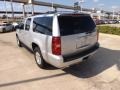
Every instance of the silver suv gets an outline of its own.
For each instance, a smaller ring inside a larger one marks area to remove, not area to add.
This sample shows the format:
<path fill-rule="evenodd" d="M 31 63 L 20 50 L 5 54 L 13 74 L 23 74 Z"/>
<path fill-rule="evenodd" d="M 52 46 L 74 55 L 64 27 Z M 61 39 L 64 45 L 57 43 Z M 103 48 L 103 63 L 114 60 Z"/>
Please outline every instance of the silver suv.
<path fill-rule="evenodd" d="M 69 66 L 80 62 L 92 55 L 94 54 L 99 47 L 98 38 L 98 31 L 96 30 L 96 26 L 90 15 L 81 13 L 48 13 L 50 14 L 45 14 L 29 17 L 28 18 L 24 20 L 24 22 L 19 25 L 16 32 L 16 36 L 18 45 L 21 47 L 23 43 L 27 47 L 34 52 L 34 54 L 37 65 L 41 67 L 41 68 L 45 68 L 47 64 L 45 63 L 48 63 L 56 67 L 61 68 Z"/>

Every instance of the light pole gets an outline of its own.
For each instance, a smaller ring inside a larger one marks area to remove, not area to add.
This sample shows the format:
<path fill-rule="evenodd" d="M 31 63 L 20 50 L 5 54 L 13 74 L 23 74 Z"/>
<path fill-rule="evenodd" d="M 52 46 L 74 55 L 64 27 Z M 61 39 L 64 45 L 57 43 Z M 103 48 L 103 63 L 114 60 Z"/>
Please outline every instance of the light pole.
<path fill-rule="evenodd" d="M 6 13 L 7 21 L 8 23 L 8 17 L 7 10 L 6 1 L 4 0 L 5 6 Z"/>

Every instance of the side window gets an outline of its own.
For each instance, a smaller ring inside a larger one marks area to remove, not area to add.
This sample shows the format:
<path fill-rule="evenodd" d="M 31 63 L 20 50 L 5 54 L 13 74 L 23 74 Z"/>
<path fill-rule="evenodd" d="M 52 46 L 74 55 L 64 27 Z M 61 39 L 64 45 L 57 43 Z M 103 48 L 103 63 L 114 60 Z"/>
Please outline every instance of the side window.
<path fill-rule="evenodd" d="M 29 31 L 30 28 L 31 18 L 29 18 L 26 20 L 25 29 L 27 31 Z"/>
<path fill-rule="evenodd" d="M 18 27 L 20 27 L 18 28 L 23 30 L 24 28 L 24 23 L 20 22 L 22 23 L 19 23 Z"/>
<path fill-rule="evenodd" d="M 52 17 L 38 17 L 34 19 L 33 22 L 33 30 L 34 32 L 38 32 L 42 34 L 52 35 Z"/>

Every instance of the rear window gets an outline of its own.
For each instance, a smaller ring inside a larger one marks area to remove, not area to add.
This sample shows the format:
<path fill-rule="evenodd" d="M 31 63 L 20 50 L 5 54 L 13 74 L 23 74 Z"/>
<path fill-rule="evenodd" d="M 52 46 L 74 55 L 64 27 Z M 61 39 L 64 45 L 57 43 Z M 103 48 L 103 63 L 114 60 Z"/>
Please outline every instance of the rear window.
<path fill-rule="evenodd" d="M 75 16 L 60 16 L 58 17 L 60 29 L 60 33 L 62 36 L 75 34 L 89 32 L 95 31 L 94 30 L 96 26 L 94 22 L 90 16 L 80 15 L 81 16 L 77 16 L 73 15 Z"/>
<path fill-rule="evenodd" d="M 36 32 L 43 34 L 50 35 L 52 35 L 52 19 L 54 18 L 50 17 L 38 17 L 34 19 L 33 22 L 33 31 Z"/>

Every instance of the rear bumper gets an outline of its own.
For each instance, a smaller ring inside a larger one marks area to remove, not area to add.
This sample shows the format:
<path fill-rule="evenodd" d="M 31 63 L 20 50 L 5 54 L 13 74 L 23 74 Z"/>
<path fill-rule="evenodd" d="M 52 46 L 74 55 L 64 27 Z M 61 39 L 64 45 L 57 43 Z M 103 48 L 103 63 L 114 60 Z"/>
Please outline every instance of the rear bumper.
<path fill-rule="evenodd" d="M 69 66 L 83 61 L 83 59 L 94 54 L 98 49 L 99 47 L 99 43 L 96 44 L 92 47 L 89 49 L 79 53 L 67 56 L 61 56 L 49 55 L 49 58 L 47 62 L 51 64 L 56 67 L 60 68 L 67 67 Z"/>
<path fill-rule="evenodd" d="M 87 55 L 95 51 L 99 48 L 99 43 L 96 43 L 95 45 L 88 49 L 84 51 L 73 54 L 69 55 L 63 56 L 64 62 L 72 61 L 73 60 L 78 59 Z"/>

